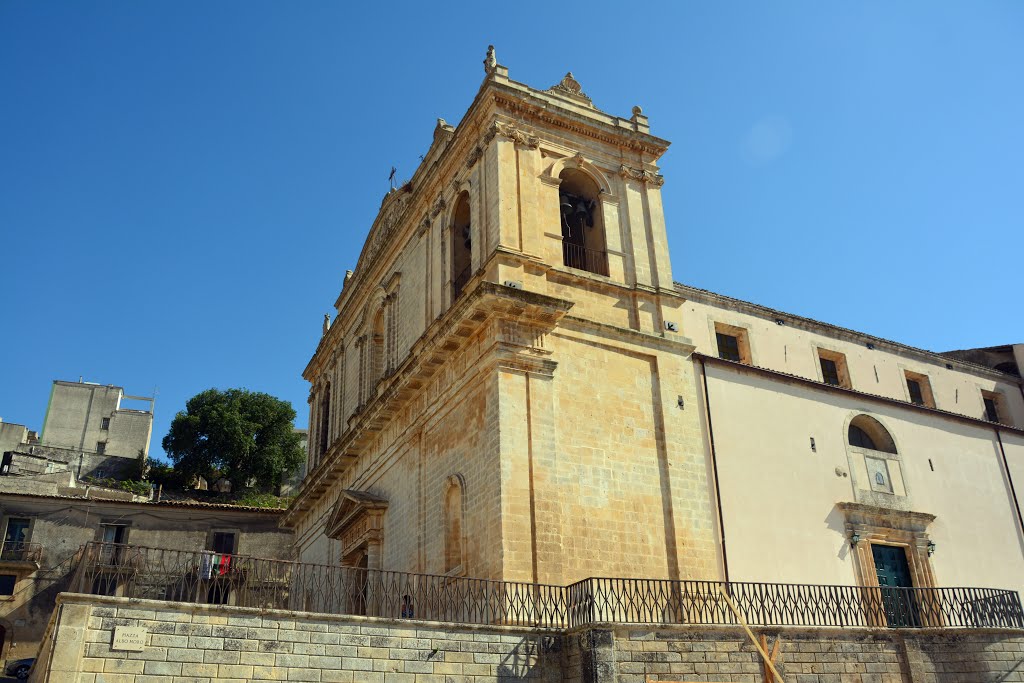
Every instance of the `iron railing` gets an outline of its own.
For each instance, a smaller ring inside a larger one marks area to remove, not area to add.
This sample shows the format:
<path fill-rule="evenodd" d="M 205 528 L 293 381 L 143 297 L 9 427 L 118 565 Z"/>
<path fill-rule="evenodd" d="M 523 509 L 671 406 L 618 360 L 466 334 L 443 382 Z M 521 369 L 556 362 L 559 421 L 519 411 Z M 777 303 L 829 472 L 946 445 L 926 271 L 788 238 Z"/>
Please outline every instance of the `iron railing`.
<path fill-rule="evenodd" d="M 460 273 L 456 275 L 452 282 L 453 300 L 459 297 L 471 278 L 472 272 L 471 264 L 465 267 Z"/>
<path fill-rule="evenodd" d="M 737 611 L 747 624 L 763 626 L 906 627 L 999 627 L 1024 628 L 1024 615 L 1019 596 L 1015 591 L 979 588 L 906 588 L 766 583 L 589 578 L 567 587 L 572 623 L 615 622 L 619 623 L 728 625 L 738 623 Z"/>
<path fill-rule="evenodd" d="M 562 239 L 563 261 L 566 266 L 605 276 L 609 276 L 608 260 L 606 251 L 590 249 L 580 245 Z"/>
<path fill-rule="evenodd" d="M 42 551 L 42 546 L 38 543 L 18 542 L 6 541 L 0 547 L 0 561 L 17 562 L 40 562 Z"/>
<path fill-rule="evenodd" d="M 1024 615 L 1018 593 L 1008 590 L 976 588 L 938 588 L 930 589 L 635 579 L 591 578 L 566 586 L 512 582 L 301 563 L 198 551 L 182 551 L 94 542 L 85 545 L 71 591 L 149 599 L 396 618 L 412 618 L 470 624 L 495 624 L 564 628 L 596 623 L 721 625 L 739 624 L 738 614 L 748 625 L 769 626 L 877 627 L 989 627 L 1024 628 Z"/>
<path fill-rule="evenodd" d="M 135 598 L 370 616 L 392 618 L 413 618 L 471 624 L 498 624 L 565 628 L 568 611 L 562 586 L 544 585 L 322 565 L 192 551 L 181 551 L 93 542 L 86 545 L 74 585 L 77 592 Z"/>

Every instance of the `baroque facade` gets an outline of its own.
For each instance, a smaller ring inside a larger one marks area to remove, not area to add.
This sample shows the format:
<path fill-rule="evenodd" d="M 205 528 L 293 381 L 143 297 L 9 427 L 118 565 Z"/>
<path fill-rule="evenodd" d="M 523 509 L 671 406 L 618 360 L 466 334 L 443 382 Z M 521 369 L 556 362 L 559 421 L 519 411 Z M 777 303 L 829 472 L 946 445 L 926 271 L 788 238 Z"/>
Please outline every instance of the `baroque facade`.
<path fill-rule="evenodd" d="M 388 193 L 303 376 L 311 383 L 308 475 L 282 523 L 294 528 L 301 562 L 559 584 L 596 576 L 877 585 L 971 585 L 1024 589 L 1024 528 L 1013 480 L 1024 483 L 1024 398 L 1011 347 L 939 355 L 675 283 L 667 245 L 658 161 L 670 144 L 654 135 L 639 106 L 626 119 L 599 111 L 571 74 L 544 91 L 514 82 L 490 52 L 483 85 L 457 128 L 439 119 L 430 150 L 409 182 Z"/>

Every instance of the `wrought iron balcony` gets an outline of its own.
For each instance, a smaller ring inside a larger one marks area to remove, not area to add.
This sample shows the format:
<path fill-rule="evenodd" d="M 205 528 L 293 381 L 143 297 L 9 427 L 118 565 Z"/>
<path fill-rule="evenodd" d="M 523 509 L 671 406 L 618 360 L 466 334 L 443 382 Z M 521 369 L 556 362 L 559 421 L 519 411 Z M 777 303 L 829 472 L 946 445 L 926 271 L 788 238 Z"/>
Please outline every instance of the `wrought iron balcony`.
<path fill-rule="evenodd" d="M 566 586 L 498 581 L 301 563 L 201 552 L 91 543 L 85 548 L 70 590 L 125 597 L 398 618 L 415 618 L 467 624 L 506 624 L 561 629 L 595 623 L 725 625 L 744 623 L 761 626 L 912 628 L 1024 628 L 1024 615 L 1018 593 L 1010 590 L 975 588 L 934 588 L 930 589 L 607 578 L 591 578 Z"/>
<path fill-rule="evenodd" d="M 609 276 L 608 260 L 606 251 L 590 249 L 580 245 L 562 239 L 563 261 L 565 266 L 605 276 Z"/>
<path fill-rule="evenodd" d="M 19 542 L 12 542 L 8 541 L 3 543 L 0 547 L 0 562 L 29 563 L 39 563 L 41 558 L 42 548 L 41 544 L 37 543 Z"/>

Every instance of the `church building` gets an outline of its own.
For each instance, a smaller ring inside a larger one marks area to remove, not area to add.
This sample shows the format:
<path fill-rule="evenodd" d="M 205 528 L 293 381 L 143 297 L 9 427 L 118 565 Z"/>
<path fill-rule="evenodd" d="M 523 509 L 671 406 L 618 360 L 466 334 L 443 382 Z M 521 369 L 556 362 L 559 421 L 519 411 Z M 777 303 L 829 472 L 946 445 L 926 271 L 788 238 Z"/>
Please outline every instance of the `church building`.
<path fill-rule="evenodd" d="M 594 576 L 858 585 L 1024 587 L 1024 529 L 1019 494 L 1024 482 L 1024 398 L 1019 369 L 1024 347 L 1012 346 L 938 354 L 676 283 L 667 243 L 659 162 L 670 143 L 653 135 L 640 106 L 626 118 L 600 111 L 571 73 L 549 89 L 536 89 L 512 80 L 490 50 L 481 88 L 457 127 L 438 119 L 430 149 L 409 182 L 388 192 L 303 376 L 311 383 L 308 475 L 282 522 L 295 530 L 300 562 L 563 585 Z"/>

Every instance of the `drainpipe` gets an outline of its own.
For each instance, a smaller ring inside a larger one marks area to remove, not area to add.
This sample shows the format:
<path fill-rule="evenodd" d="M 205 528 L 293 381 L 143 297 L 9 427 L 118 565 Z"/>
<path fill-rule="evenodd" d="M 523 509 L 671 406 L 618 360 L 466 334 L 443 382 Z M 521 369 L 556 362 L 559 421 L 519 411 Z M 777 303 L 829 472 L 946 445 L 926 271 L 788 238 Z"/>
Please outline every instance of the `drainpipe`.
<path fill-rule="evenodd" d="M 1024 517 L 1022 514 L 1019 500 L 1017 496 L 1008 464 L 1003 443 L 1001 439 L 1001 434 L 998 427 L 993 427 L 996 434 L 1004 468 L 1006 474 L 1017 515 L 1018 522 L 1022 533 L 1024 533 Z"/>
<path fill-rule="evenodd" d="M 719 478 L 710 404 L 705 362 L 702 357 L 698 356 L 701 368 L 704 402 L 708 427 L 710 451 L 714 482 L 715 496 L 715 502 L 717 510 L 720 533 L 724 575 L 725 583 L 729 582 L 729 574 L 725 531 L 719 483 Z"/>

